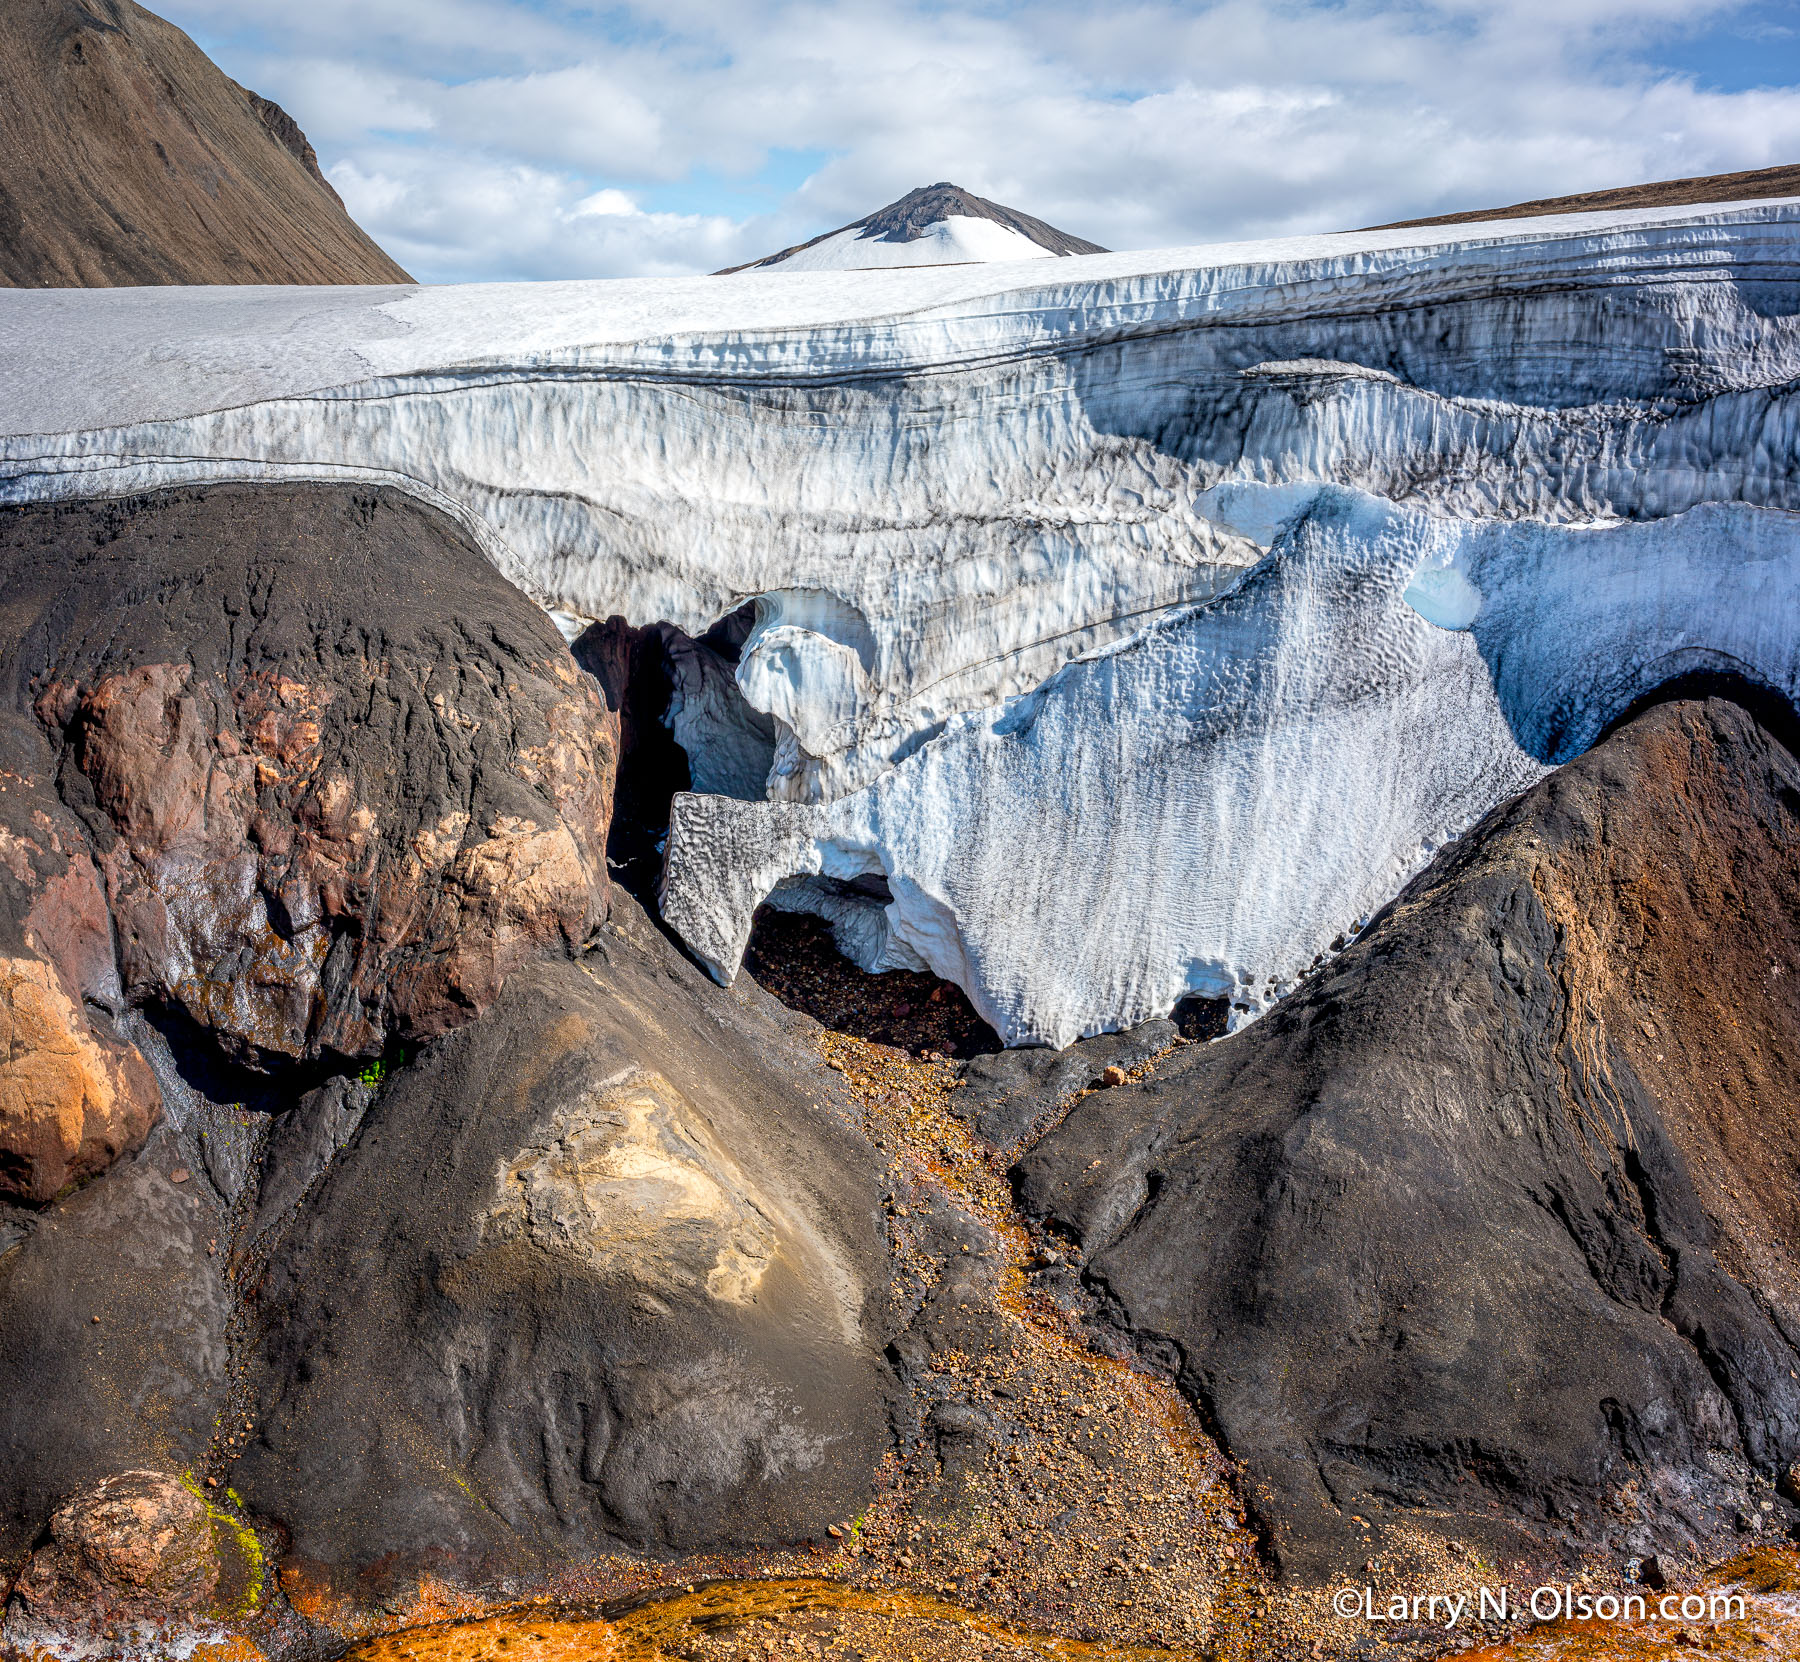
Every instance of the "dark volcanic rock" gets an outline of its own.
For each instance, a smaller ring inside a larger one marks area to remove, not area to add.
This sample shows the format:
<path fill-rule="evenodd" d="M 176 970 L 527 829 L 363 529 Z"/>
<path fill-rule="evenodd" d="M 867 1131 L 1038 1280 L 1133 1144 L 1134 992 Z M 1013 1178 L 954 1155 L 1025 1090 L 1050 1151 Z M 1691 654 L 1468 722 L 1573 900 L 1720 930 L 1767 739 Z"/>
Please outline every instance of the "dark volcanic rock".
<path fill-rule="evenodd" d="M 259 1190 L 254 1230 L 258 1235 L 282 1222 L 354 1134 L 377 1090 L 371 1082 L 338 1076 L 304 1096 L 298 1104 L 276 1117 L 261 1153 Z"/>
<path fill-rule="evenodd" d="M 393 1042 L 436 1035 L 484 1010 L 515 966 L 542 951 L 579 946 L 604 917 L 606 832 L 617 728 L 552 626 L 451 522 L 397 494 L 312 485 L 189 489 L 137 500 L 28 508 L 0 512 L 0 611 L 6 679 L 51 738 L 43 769 L 85 827 L 105 889 L 128 1004 L 170 1007 L 242 1062 L 377 1055 Z"/>
<path fill-rule="evenodd" d="M 1527 1560 L 1569 1550 L 1643 1553 L 1721 1537 L 1753 1473 L 1775 1477 L 1800 1451 L 1800 1116 L 1800 763 L 1737 705 L 1715 700 L 1658 706 L 1507 807 L 1450 850 L 1327 970 L 1250 1029 L 1181 1053 L 1149 1082 L 1088 1097 L 1023 1163 L 1017 1179 L 1027 1207 L 1080 1244 L 1088 1280 L 1145 1352 L 1169 1364 L 1247 1471 L 1249 1500 L 1283 1569 L 1305 1579 L 1360 1566 L 1402 1520 Z"/>
<path fill-rule="evenodd" d="M 832 1075 L 784 1030 L 754 986 L 725 992 L 679 956 L 624 896 L 583 963 L 549 962 L 518 972 L 482 1020 L 435 1043 L 386 1085 L 274 1251 L 256 1314 L 258 1436 L 233 1479 L 248 1505 L 289 1532 L 293 1550 L 283 1578 L 361 1601 L 425 1571 L 477 1578 L 610 1548 L 699 1549 L 809 1538 L 865 1505 L 873 1468 L 888 1442 L 884 1256 L 873 1151 L 826 1103 Z"/>
<path fill-rule="evenodd" d="M 1086 1089 L 1110 1084 L 1108 1068 L 1130 1071 L 1170 1048 L 1178 1036 L 1177 1024 L 1169 1020 L 1153 1020 L 1128 1030 L 1081 1041 L 1062 1050 L 1016 1049 L 975 1057 L 964 1066 L 963 1087 L 952 1101 L 952 1109 L 980 1135 L 1010 1156 Z"/>
<path fill-rule="evenodd" d="M 0 38 L 0 285 L 22 287 L 254 283 L 342 284 L 405 283 L 411 280 L 346 214 L 300 129 L 280 107 L 227 79 L 179 29 L 128 0 L 7 0 Z"/>
<path fill-rule="evenodd" d="M 886 1267 L 874 1153 L 830 1103 L 837 1081 L 759 989 L 718 990 L 633 908 L 600 935 L 617 723 L 554 629 L 446 520 L 395 494 L 311 486 L 212 488 L 0 515 L 0 936 L 0 1014 L 15 1042 L 0 1074 L 0 1579 L 42 1546 L 20 1595 L 28 1616 L 52 1624 L 202 1595 L 144 1556 L 162 1537 L 149 1500 L 93 1491 L 126 1470 L 229 1481 L 284 1541 L 292 1587 L 376 1600 L 427 1571 L 510 1574 L 621 1545 L 656 1552 L 806 1539 L 861 1508 L 890 1434 Z M 114 1081 L 110 1121 L 92 1079 L 55 1155 L 16 1104 L 51 1060 Z M 145 1569 L 141 1587 L 114 1574 L 112 1546 Z"/>
<path fill-rule="evenodd" d="M 35 1217 L 29 1234 L 0 1257 L 0 1586 L 55 1510 L 74 1494 L 128 1467 L 198 1466 L 204 1461 L 227 1384 L 230 1299 L 219 1259 L 207 1256 L 207 1242 L 220 1236 L 224 1217 L 206 1186 L 183 1173 L 171 1127 L 164 1125 L 137 1159 L 128 1160 Z"/>

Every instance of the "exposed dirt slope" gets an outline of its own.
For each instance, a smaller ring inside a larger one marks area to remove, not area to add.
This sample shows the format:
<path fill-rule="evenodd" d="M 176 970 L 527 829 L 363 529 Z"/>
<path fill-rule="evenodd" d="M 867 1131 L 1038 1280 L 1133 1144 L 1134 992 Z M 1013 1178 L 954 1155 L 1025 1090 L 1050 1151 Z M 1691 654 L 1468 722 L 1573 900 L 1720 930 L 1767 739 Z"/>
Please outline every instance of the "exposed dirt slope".
<path fill-rule="evenodd" d="M 170 284 L 356 284 L 409 282 L 409 277 L 348 217 L 300 129 L 283 110 L 225 77 L 182 31 L 128 0 L 6 0 L 0 38 L 0 287 L 80 287 Z"/>
<path fill-rule="evenodd" d="M 1718 175 L 1671 180 L 1548 199 L 1539 199 L 1499 208 L 1462 212 L 1397 222 L 1369 229 L 1394 229 L 1563 214 L 1750 200 L 1800 195 L 1800 164 Z"/>

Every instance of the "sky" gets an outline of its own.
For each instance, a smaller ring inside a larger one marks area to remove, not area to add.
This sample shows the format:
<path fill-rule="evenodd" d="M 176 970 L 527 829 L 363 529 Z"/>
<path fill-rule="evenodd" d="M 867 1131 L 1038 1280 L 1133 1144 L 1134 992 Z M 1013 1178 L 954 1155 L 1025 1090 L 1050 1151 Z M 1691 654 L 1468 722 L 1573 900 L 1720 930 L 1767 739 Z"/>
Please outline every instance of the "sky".
<path fill-rule="evenodd" d="M 1800 0 L 1420 0 L 1398 5 L 1352 0 L 1072 3 L 1056 0 L 661 0 L 656 6 L 510 0 L 149 0 L 238 80 L 284 105 L 305 129 L 349 210 L 411 273 L 426 282 L 677 274 L 739 264 L 858 219 L 917 186 L 945 179 L 1111 248 L 1144 248 L 1332 230 L 1637 182 L 1800 162 Z"/>

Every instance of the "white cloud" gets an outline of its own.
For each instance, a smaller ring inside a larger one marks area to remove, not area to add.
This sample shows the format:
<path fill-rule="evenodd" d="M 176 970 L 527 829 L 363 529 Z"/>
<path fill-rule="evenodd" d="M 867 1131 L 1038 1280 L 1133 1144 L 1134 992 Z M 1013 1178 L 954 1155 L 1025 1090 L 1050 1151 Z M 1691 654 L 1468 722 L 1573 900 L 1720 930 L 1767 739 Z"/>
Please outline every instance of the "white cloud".
<path fill-rule="evenodd" d="M 164 0 L 163 11 L 212 43 L 228 72 L 285 103 L 308 130 L 355 214 L 406 264 L 428 278 L 644 274 L 736 264 L 860 216 L 913 186 L 945 177 L 1111 246 L 1143 246 L 1346 226 L 1644 180 L 1800 160 L 1800 88 L 1713 91 L 1680 74 L 1669 43 L 1744 9 L 1728 0 L 1306 0 L 1130 1 L 1104 10 L 1070 0 L 944 5 L 922 0 L 672 0 L 605 11 L 610 33 L 571 0 Z M 794 153 L 820 158 L 804 181 L 786 177 Z"/>
<path fill-rule="evenodd" d="M 584 193 L 568 177 L 521 164 L 485 164 L 473 161 L 446 170 L 414 150 L 377 151 L 373 166 L 348 160 L 330 169 L 328 174 L 353 216 L 373 230 L 391 254 L 414 273 L 435 280 L 551 279 L 573 275 L 675 275 L 742 262 L 751 228 L 727 216 L 646 212 L 617 188 Z"/>
<path fill-rule="evenodd" d="M 569 211 L 571 218 L 596 217 L 628 217 L 637 215 L 640 211 L 635 202 L 625 193 L 616 189 L 608 188 L 597 192 L 577 202 Z"/>

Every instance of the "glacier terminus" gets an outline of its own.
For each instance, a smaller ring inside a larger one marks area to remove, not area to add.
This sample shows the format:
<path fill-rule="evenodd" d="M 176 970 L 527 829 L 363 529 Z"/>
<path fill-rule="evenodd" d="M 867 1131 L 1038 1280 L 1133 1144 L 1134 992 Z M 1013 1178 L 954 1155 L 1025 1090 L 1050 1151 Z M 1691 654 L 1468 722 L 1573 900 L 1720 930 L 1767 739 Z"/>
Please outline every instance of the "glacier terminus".
<path fill-rule="evenodd" d="M 735 975 L 759 904 L 818 912 L 864 968 L 925 967 L 958 983 L 1008 1044 L 1059 1044 L 1162 1014 L 1189 993 L 1229 999 L 1239 1022 L 1264 1009 L 1389 901 L 1444 841 L 1591 744 L 1644 694 L 1683 676 L 1720 673 L 1800 696 L 1800 202 L 1591 214 L 1130 254 L 869 271 L 755 270 L 724 278 L 398 288 L 0 291 L 0 335 L 14 396 L 0 416 L 0 503 L 75 500 L 217 481 L 330 480 L 392 485 L 454 518 L 570 634 L 615 616 L 678 641 L 668 719 L 697 787 L 674 801 L 662 889 L 663 917 L 717 977 Z M 735 663 L 702 638 L 738 618 Z"/>

